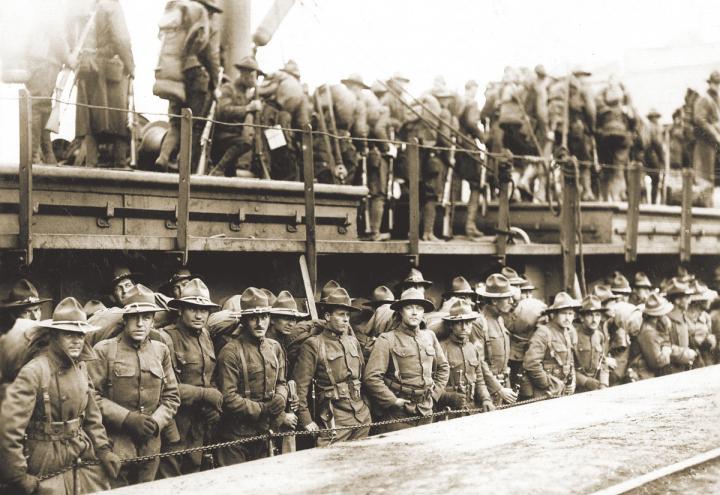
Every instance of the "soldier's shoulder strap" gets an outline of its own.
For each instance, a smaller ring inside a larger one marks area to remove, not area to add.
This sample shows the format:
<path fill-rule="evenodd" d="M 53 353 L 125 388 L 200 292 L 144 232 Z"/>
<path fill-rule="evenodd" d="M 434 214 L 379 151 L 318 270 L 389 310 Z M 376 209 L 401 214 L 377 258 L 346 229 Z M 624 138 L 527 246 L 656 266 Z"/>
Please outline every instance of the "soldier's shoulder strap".
<path fill-rule="evenodd" d="M 328 360 L 327 355 L 326 347 L 324 338 L 322 336 L 318 336 L 318 348 L 319 358 L 322 362 L 331 385 L 334 387 L 336 386 L 336 381 Z"/>
<path fill-rule="evenodd" d="M 52 411 L 49 392 L 49 387 L 51 374 L 49 362 L 47 356 L 42 356 L 38 359 L 38 363 L 41 374 L 41 390 L 43 405 L 43 410 L 45 418 L 45 421 L 49 427 L 52 422 Z"/>
<path fill-rule="evenodd" d="M 114 367 L 114 363 L 116 359 L 117 355 L 119 339 L 118 338 L 114 338 L 106 341 L 106 343 L 102 345 L 107 348 L 107 353 L 105 358 L 106 364 L 106 378 L 105 383 L 107 388 L 106 393 L 110 396 L 112 393 L 112 378 Z M 113 397 L 108 397 L 111 401 Z"/>
<path fill-rule="evenodd" d="M 402 376 L 401 376 L 399 363 L 394 351 L 395 346 L 399 343 L 397 338 L 397 334 L 395 330 L 392 330 L 380 336 L 379 339 L 384 337 L 391 341 L 390 354 L 391 361 L 393 365 L 394 371 L 394 376 L 398 383 L 402 384 Z"/>
<path fill-rule="evenodd" d="M 243 383 L 244 397 L 248 399 L 250 398 L 250 393 L 249 374 L 247 364 L 247 360 L 245 354 L 244 347 L 239 339 L 236 343 L 237 353 L 239 358 L 241 362 L 242 370 Z"/>

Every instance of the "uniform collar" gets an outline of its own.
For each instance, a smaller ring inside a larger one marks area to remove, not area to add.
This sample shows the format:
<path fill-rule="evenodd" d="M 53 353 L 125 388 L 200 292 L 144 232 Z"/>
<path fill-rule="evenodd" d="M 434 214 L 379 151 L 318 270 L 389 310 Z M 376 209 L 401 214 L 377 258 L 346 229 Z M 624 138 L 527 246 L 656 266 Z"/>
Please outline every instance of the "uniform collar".
<path fill-rule="evenodd" d="M 453 342 L 460 346 L 462 346 L 469 342 L 469 337 L 457 338 L 455 335 L 451 333 L 449 339 Z"/>
<path fill-rule="evenodd" d="M 198 336 L 202 333 L 202 329 L 198 330 L 185 324 L 182 320 L 183 319 L 178 319 L 176 323 L 177 328 L 189 334 L 194 336 Z"/>
<path fill-rule="evenodd" d="M 122 337 L 121 339 L 125 344 L 134 349 L 140 349 L 146 345 L 149 340 L 149 332 L 147 337 L 143 341 L 138 343 L 138 342 L 131 338 L 123 331 Z"/>
<path fill-rule="evenodd" d="M 397 328 L 403 332 L 409 335 L 413 336 L 417 336 L 418 333 L 421 327 L 411 328 L 401 321 L 399 327 Z"/>

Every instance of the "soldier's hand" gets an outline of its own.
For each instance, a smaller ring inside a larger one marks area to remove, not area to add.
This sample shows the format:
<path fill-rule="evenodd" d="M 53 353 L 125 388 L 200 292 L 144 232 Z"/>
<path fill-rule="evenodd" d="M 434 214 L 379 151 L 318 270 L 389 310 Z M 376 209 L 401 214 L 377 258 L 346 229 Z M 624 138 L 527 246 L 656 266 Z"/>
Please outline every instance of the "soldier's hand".
<path fill-rule="evenodd" d="M 512 390 L 513 389 L 507 388 L 501 388 L 498 392 L 498 394 L 503 401 L 503 402 L 511 404 L 515 403 L 517 400 L 517 393 Z"/>
<path fill-rule="evenodd" d="M 294 413 L 290 412 L 291 413 L 285 413 L 283 419 L 282 424 L 292 429 L 295 429 L 297 425 L 298 419 L 296 415 Z"/>
<path fill-rule="evenodd" d="M 696 351 L 692 349 L 688 349 L 689 363 L 687 364 L 692 365 L 697 356 L 697 351 Z"/>
<path fill-rule="evenodd" d="M 296 395 L 294 396 L 291 395 L 288 400 L 291 410 L 295 412 L 299 409 L 299 399 Z"/>
<path fill-rule="evenodd" d="M 39 479 L 35 476 L 26 474 L 15 483 L 19 493 L 26 495 L 34 494 L 38 489 L 39 485 Z"/>
<path fill-rule="evenodd" d="M 218 412 L 222 412 L 223 401 L 223 397 L 222 393 L 218 390 L 214 388 L 210 387 L 205 387 L 202 392 L 202 396 L 201 400 L 215 408 Z"/>
<path fill-rule="evenodd" d="M 607 365 L 609 369 L 615 369 L 617 365 L 617 362 L 615 358 L 608 356 L 605 359 Z"/>
<path fill-rule="evenodd" d="M 483 412 L 489 412 L 495 410 L 495 406 L 491 400 L 483 400 L 481 406 Z"/>
<path fill-rule="evenodd" d="M 319 427 L 315 422 L 311 422 L 305 426 L 305 428 L 307 431 L 314 432 L 319 431 L 320 428 Z"/>
<path fill-rule="evenodd" d="M 709 334 L 706 340 L 711 350 L 715 348 L 717 345 L 717 337 L 713 334 Z"/>
<path fill-rule="evenodd" d="M 406 404 L 410 404 L 410 401 L 405 399 L 401 399 L 400 398 L 396 399 L 394 404 L 392 405 L 396 408 L 399 409 L 403 409 Z"/>
<path fill-rule="evenodd" d="M 338 164 L 333 171 L 333 175 L 341 182 L 345 182 L 344 181 L 347 177 L 348 173 L 347 168 L 342 164 Z"/>
<path fill-rule="evenodd" d="M 213 407 L 203 407 L 203 417 L 206 423 L 212 427 L 218 423 L 220 419 L 220 412 Z"/>
<path fill-rule="evenodd" d="M 672 348 L 669 346 L 665 346 L 661 348 L 661 353 L 664 357 L 668 358 L 671 356 L 672 352 Z"/>
<path fill-rule="evenodd" d="M 464 409 L 467 405 L 467 398 L 464 393 L 454 392 L 449 392 L 444 395 L 448 404 L 454 409 Z"/>
<path fill-rule="evenodd" d="M 597 390 L 601 388 L 601 386 L 600 381 L 593 378 L 588 378 L 585 384 L 585 387 L 589 390 Z"/>
<path fill-rule="evenodd" d="M 255 99 L 257 100 L 252 100 L 247 106 L 247 112 L 257 112 L 261 111 L 263 106 L 262 101 Z"/>
<path fill-rule="evenodd" d="M 113 451 L 108 451 L 101 455 L 99 459 L 102 465 L 102 466 L 109 478 L 113 479 L 117 479 L 121 468 L 121 460 Z"/>
<path fill-rule="evenodd" d="M 285 408 L 286 400 L 281 394 L 274 394 L 270 400 L 267 403 L 268 410 L 272 416 L 276 416 L 283 412 Z"/>
<path fill-rule="evenodd" d="M 215 100 L 219 100 L 222 95 L 221 89 L 219 87 L 215 88 L 215 89 L 213 93 Z"/>
<path fill-rule="evenodd" d="M 138 412 L 130 412 L 122 424 L 131 434 L 140 439 L 149 439 L 159 433 L 159 427 L 153 418 Z"/>

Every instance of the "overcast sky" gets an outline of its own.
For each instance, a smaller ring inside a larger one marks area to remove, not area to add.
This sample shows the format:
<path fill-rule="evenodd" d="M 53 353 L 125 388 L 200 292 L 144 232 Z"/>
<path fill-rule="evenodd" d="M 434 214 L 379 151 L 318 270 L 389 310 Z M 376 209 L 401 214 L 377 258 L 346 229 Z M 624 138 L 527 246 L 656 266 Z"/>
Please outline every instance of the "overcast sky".
<path fill-rule="evenodd" d="M 634 67 L 627 67 L 628 60 L 634 60 L 646 70 L 681 64 L 664 56 L 666 50 L 650 50 L 655 58 L 643 57 L 647 49 L 697 46 L 720 61 L 720 4 L 711 0 L 660 1 L 640 0 L 579 1 L 575 0 L 481 0 L 298 0 L 270 44 L 258 50 L 259 65 L 266 71 L 276 70 L 291 58 L 298 62 L 304 80 L 312 86 L 328 81 L 335 82 L 352 72 L 360 72 L 368 83 L 397 71 L 405 72 L 412 80 L 412 89 L 416 94 L 428 88 L 436 75 L 443 74 L 450 87 L 460 90 L 467 79 L 474 78 L 482 84 L 501 78 L 503 66 L 533 66 L 542 62 L 551 74 L 562 75 L 579 62 L 591 68 L 615 66 L 622 72 L 632 72 Z M 158 54 L 157 23 L 165 4 L 164 0 L 121 0 L 131 33 L 136 61 L 136 106 L 139 111 L 164 111 L 167 103 L 152 96 L 153 72 Z M 691 85 L 702 91 L 708 60 L 693 61 L 703 69 L 685 76 L 676 74 L 664 89 L 661 73 L 653 82 L 653 91 L 632 87 L 640 107 L 659 106 L 664 112 L 681 103 L 685 87 Z M 17 161 L 17 103 L 0 99 L 0 162 Z M 1 0 L 0 20 L 17 22 L 26 2 L 15 0 Z M 273 3 L 269 0 L 253 0 L 252 30 Z M 18 87 L 1 84 L 0 97 L 16 96 Z M 69 138 L 73 132 L 71 119 L 65 118 L 60 134 Z M 685 50 L 675 57 L 685 58 Z"/>

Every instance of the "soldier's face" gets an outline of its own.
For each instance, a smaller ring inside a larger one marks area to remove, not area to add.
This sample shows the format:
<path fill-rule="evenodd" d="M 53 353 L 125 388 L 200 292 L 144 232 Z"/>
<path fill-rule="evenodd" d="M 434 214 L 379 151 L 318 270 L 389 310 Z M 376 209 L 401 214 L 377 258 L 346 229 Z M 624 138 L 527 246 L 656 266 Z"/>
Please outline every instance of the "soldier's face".
<path fill-rule="evenodd" d="M 256 85 L 257 81 L 257 72 L 253 70 L 240 70 L 239 80 L 241 84 L 247 87 L 251 87 Z"/>
<path fill-rule="evenodd" d="M 116 303 L 117 303 L 121 306 L 124 306 L 124 302 L 126 297 L 130 290 L 133 290 L 134 284 L 131 280 L 126 278 L 119 281 L 114 287 L 112 293 Z"/>
<path fill-rule="evenodd" d="M 36 305 L 23 308 L 19 308 L 13 315 L 15 319 L 22 318 L 37 321 L 41 320 L 41 314 L 42 314 L 40 305 Z"/>
<path fill-rule="evenodd" d="M 635 295 L 638 300 L 638 301 L 643 303 L 646 302 L 651 292 L 649 288 L 645 287 L 636 287 L 634 290 Z"/>
<path fill-rule="evenodd" d="M 593 311 L 595 312 L 583 313 L 581 315 L 581 319 L 586 328 L 590 329 L 594 331 L 598 329 L 600 325 L 602 318 L 602 314 L 597 311 Z"/>
<path fill-rule="evenodd" d="M 690 302 L 690 296 L 688 295 L 684 295 L 676 297 L 673 303 L 676 307 L 684 311 L 688 309 Z"/>
<path fill-rule="evenodd" d="M 285 335 L 289 335 L 291 334 L 296 321 L 294 318 L 281 316 L 271 316 L 271 323 L 274 329 L 279 333 Z"/>
<path fill-rule="evenodd" d="M 327 312 L 325 315 L 326 321 L 329 327 L 336 332 L 341 333 L 345 333 L 349 327 L 350 321 L 350 312 L 346 310 L 342 309 L 335 309 L 331 312 Z"/>
<path fill-rule="evenodd" d="M 129 338 L 136 342 L 143 342 L 147 337 L 154 324 L 154 313 L 140 313 L 136 314 L 130 314 L 125 317 L 125 332 Z"/>
<path fill-rule="evenodd" d="M 470 295 L 456 295 L 453 297 L 455 297 L 460 300 L 464 301 L 471 305 L 475 304 L 474 303 L 474 298 Z"/>
<path fill-rule="evenodd" d="M 466 320 L 464 321 L 457 321 L 452 323 L 452 333 L 456 338 L 461 339 L 465 339 L 469 337 L 471 331 L 472 325 L 472 320 Z"/>
<path fill-rule="evenodd" d="M 59 349 L 61 350 L 71 358 L 75 359 L 79 358 L 83 348 L 84 342 L 84 334 L 79 332 L 57 331 L 56 332 L 55 340 Z"/>
<path fill-rule="evenodd" d="M 555 312 L 553 317 L 553 321 L 561 327 L 568 327 L 572 325 L 575 315 L 575 311 L 571 309 L 566 309 L 559 311 Z"/>
<path fill-rule="evenodd" d="M 173 297 L 177 299 L 180 298 L 181 293 L 183 288 L 192 280 L 190 279 L 184 279 L 186 280 L 181 280 L 172 285 L 172 291 Z"/>
<path fill-rule="evenodd" d="M 423 307 L 419 305 L 415 304 L 406 304 L 400 311 L 402 320 L 404 324 L 411 328 L 418 328 L 422 320 L 425 311 Z"/>
<path fill-rule="evenodd" d="M 521 291 L 521 300 L 524 299 L 528 299 L 532 298 L 532 291 L 530 290 L 525 290 Z"/>
<path fill-rule="evenodd" d="M 491 302 L 492 305 L 495 306 L 500 313 L 509 313 L 512 309 L 512 297 L 506 297 L 504 298 L 493 298 Z"/>
<path fill-rule="evenodd" d="M 186 326 L 200 331 L 205 325 L 209 316 L 209 310 L 206 308 L 198 306 L 186 306 L 181 309 L 180 313 L 181 319 Z"/>
<path fill-rule="evenodd" d="M 615 316 L 615 311 L 616 301 L 614 300 L 607 300 L 602 303 L 603 307 L 605 307 L 607 310 L 606 314 L 607 318 L 611 318 Z"/>
<path fill-rule="evenodd" d="M 248 315 L 243 317 L 243 326 L 250 334 L 259 339 L 264 337 L 269 326 L 270 316 L 268 313 L 262 313 L 260 314 L 256 314 Z"/>

